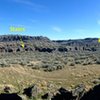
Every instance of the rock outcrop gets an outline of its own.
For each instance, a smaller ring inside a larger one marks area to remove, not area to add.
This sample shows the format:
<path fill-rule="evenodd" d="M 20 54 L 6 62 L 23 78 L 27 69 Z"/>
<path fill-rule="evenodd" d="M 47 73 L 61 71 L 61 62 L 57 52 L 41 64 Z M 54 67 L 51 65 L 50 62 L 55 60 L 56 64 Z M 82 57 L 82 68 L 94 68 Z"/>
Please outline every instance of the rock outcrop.
<path fill-rule="evenodd" d="M 95 86 L 91 89 L 89 91 L 85 91 L 85 86 L 82 84 L 78 85 L 74 88 L 76 89 L 71 90 L 68 90 L 62 87 L 55 92 L 54 93 L 52 92 L 45 93 L 44 95 L 41 95 L 41 100 L 100 100 L 100 84 Z M 38 86 L 34 85 L 33 85 L 29 87 L 24 89 L 23 96 L 21 95 L 23 94 L 19 95 L 17 94 L 19 93 L 10 93 L 8 92 L 9 90 L 8 86 L 6 89 L 6 93 L 1 93 L 0 96 L 0 100 L 23 100 L 22 97 L 27 97 L 25 96 L 29 97 L 26 99 L 28 100 L 32 99 L 33 100 L 38 98 L 38 95 L 40 98 L 40 88 Z"/>
<path fill-rule="evenodd" d="M 10 52 L 8 53 L 14 52 L 27 51 L 31 51 L 46 52 L 52 53 L 54 51 L 63 52 L 78 51 L 89 51 L 93 52 L 98 51 L 100 47 L 100 43 L 98 43 L 98 39 L 96 38 L 92 38 L 94 39 L 90 38 L 83 39 L 71 40 L 63 40 L 53 41 L 47 38 L 48 37 L 36 36 L 29 36 L 13 35 L 1 35 L 0 38 L 0 52 Z M 21 44 L 22 40 L 25 46 L 26 47 L 22 48 Z"/>
<path fill-rule="evenodd" d="M 18 93 L 7 94 L 3 93 L 1 94 L 0 95 L 0 100 L 22 100 L 22 98 L 21 97 L 16 94 Z"/>

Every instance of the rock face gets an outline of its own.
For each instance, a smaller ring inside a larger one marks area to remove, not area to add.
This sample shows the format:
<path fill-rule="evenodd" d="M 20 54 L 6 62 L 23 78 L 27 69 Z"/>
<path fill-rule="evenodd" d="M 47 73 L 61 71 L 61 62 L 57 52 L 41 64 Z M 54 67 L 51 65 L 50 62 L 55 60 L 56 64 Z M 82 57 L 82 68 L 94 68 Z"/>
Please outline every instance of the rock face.
<path fill-rule="evenodd" d="M 45 37 L 39 36 L 36 37 L 28 36 L 12 35 L 2 35 L 4 36 L 0 36 L 0 52 L 6 52 L 4 53 L 9 52 L 9 53 L 13 52 L 28 51 L 32 51 L 45 52 L 49 52 L 49 53 L 55 50 L 56 45 L 54 44 L 57 44 L 52 42 L 52 41 Z M 22 42 L 22 40 L 24 44 L 24 48 L 22 48 L 21 44 Z"/>
<path fill-rule="evenodd" d="M 62 52 L 77 51 L 89 51 L 94 52 L 100 50 L 100 43 L 98 43 L 98 39 L 96 38 L 91 39 L 91 38 L 84 39 L 74 40 L 64 40 L 56 41 L 52 41 L 46 37 L 39 36 L 35 37 L 29 36 L 13 35 L 4 35 L 0 36 L 0 52 L 10 52 L 8 53 L 14 52 L 27 51 L 31 51 L 46 52 L 51 53 L 55 51 Z M 26 47 L 22 48 L 21 44 L 22 40 L 25 46 Z"/>
<path fill-rule="evenodd" d="M 44 94 L 41 98 L 44 100 L 51 100 L 53 96 L 53 94 L 51 93 L 48 93 Z"/>
<path fill-rule="evenodd" d="M 31 37 L 33 36 L 28 36 L 14 35 L 1 35 L 0 38 L 0 42 L 12 42 L 16 41 L 14 42 L 18 41 L 23 40 L 24 42 L 30 40 L 30 41 L 35 40 L 45 41 L 49 41 L 50 40 L 46 37 L 38 36 Z"/>
<path fill-rule="evenodd" d="M 58 50 L 60 52 L 67 52 L 69 50 L 65 47 L 59 47 Z"/>
<path fill-rule="evenodd" d="M 67 90 L 63 88 L 61 88 L 57 91 L 59 92 L 50 100 L 73 100 L 75 98 L 72 96 L 72 92 Z"/>
<path fill-rule="evenodd" d="M 41 52 L 49 52 L 50 53 L 54 51 L 56 49 L 54 48 L 40 48 L 36 47 L 35 50 Z"/>
<path fill-rule="evenodd" d="M 26 95 L 30 98 L 36 98 L 40 92 L 40 89 L 35 85 L 33 85 L 29 87 L 24 89 L 24 93 L 22 93 Z"/>
<path fill-rule="evenodd" d="M 0 100 L 21 100 L 23 99 L 16 94 L 17 93 L 13 93 L 11 94 L 0 94 Z"/>
<path fill-rule="evenodd" d="M 61 45 L 64 46 L 63 49 L 61 51 L 91 51 L 94 52 L 97 51 L 100 48 L 100 43 L 98 43 L 98 39 L 97 38 L 76 39 L 76 40 L 57 40 L 57 41 L 52 41 Z M 65 47 L 67 47 L 65 48 Z M 67 48 L 67 49 L 66 49 Z"/>
<path fill-rule="evenodd" d="M 82 98 L 83 96 L 86 91 L 85 90 L 85 86 L 82 84 L 79 85 L 78 84 L 72 92 L 73 96 L 76 97 L 76 100 L 80 100 L 81 96 Z"/>
<path fill-rule="evenodd" d="M 78 85 L 74 88 L 76 89 L 74 89 L 70 91 L 71 90 L 66 90 L 66 89 L 62 87 L 55 92 L 56 93 L 51 93 L 49 92 L 41 96 L 41 99 L 38 99 L 41 100 L 100 100 L 100 84 L 98 85 L 97 85 L 88 91 L 86 93 L 85 88 L 86 87 L 82 84 Z M 29 87 L 24 89 L 24 93 L 23 93 L 24 95 L 23 96 L 27 95 L 27 97 L 30 97 L 24 100 L 30 100 L 30 99 L 35 100 L 35 99 L 37 100 L 38 96 L 40 93 L 39 88 L 35 85 L 33 85 Z M 10 89 L 6 88 L 7 92 L 6 90 L 6 93 L 1 93 L 0 96 L 0 100 L 23 100 L 17 93 L 8 93 L 8 90 Z"/>
<path fill-rule="evenodd" d="M 81 85 L 76 86 L 74 90 L 70 91 L 63 88 L 61 88 L 57 91 L 59 92 L 55 94 L 57 95 L 55 95 L 50 99 L 53 100 L 100 100 L 100 84 L 98 85 L 97 85 L 88 91 L 86 93 L 85 88 L 85 86 L 83 84 L 79 84 Z"/>
<path fill-rule="evenodd" d="M 89 90 L 89 91 L 84 94 L 84 96 L 79 100 L 100 100 L 100 84 L 94 87 L 94 88 Z"/>

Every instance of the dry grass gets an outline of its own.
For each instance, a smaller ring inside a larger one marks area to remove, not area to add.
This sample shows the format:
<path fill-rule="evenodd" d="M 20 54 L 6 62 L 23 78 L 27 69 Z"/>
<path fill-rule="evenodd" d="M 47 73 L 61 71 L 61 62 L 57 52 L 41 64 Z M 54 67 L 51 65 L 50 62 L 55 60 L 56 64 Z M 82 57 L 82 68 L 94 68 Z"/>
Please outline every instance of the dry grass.
<path fill-rule="evenodd" d="M 65 87 L 69 88 L 73 88 L 74 86 L 78 84 L 83 83 L 86 85 L 87 89 L 91 87 L 94 84 L 90 81 L 96 78 L 100 77 L 100 70 L 99 65 L 95 65 L 79 66 L 81 65 L 73 66 L 66 66 L 64 69 L 51 72 L 45 72 L 41 70 L 34 70 L 29 67 L 30 68 L 26 67 L 23 67 L 17 64 L 16 65 L 12 65 L 11 67 L 0 68 L 0 86 L 9 85 L 14 86 L 16 89 L 16 91 L 22 91 L 23 89 L 23 88 L 35 83 L 36 84 L 38 84 L 38 82 L 42 83 L 46 82 L 46 83 L 50 82 L 54 83 L 59 86 L 59 85 Z"/>

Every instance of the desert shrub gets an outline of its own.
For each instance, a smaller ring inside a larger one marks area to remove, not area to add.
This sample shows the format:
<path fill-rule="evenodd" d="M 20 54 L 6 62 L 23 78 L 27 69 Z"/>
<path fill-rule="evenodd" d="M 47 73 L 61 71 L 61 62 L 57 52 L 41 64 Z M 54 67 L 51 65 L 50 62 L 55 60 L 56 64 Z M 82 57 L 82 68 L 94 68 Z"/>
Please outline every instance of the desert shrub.
<path fill-rule="evenodd" d="M 4 63 L 0 63 L 0 67 L 9 67 L 11 65 Z"/>
<path fill-rule="evenodd" d="M 5 67 L 5 64 L 4 63 L 0 63 L 0 67 Z"/>
<path fill-rule="evenodd" d="M 75 61 L 75 64 L 81 64 L 81 62 L 82 61 L 79 60 Z"/>
<path fill-rule="evenodd" d="M 67 63 L 67 61 L 62 62 L 66 65 Z"/>
<path fill-rule="evenodd" d="M 66 65 L 68 63 L 67 60 L 68 59 L 63 59 L 62 63 Z"/>
<path fill-rule="evenodd" d="M 90 65 L 93 63 L 89 61 L 87 64 Z"/>
<path fill-rule="evenodd" d="M 39 65 L 35 65 L 30 67 L 33 69 L 38 69 L 38 70 L 42 67 Z"/>
<path fill-rule="evenodd" d="M 97 59 L 96 64 L 100 64 L 100 61 L 98 60 Z"/>
<path fill-rule="evenodd" d="M 81 65 L 85 65 L 84 66 L 89 64 L 86 63 L 88 62 L 85 62 Z"/>
<path fill-rule="evenodd" d="M 96 48 L 94 47 L 91 48 L 92 51 L 96 51 Z"/>
<path fill-rule="evenodd" d="M 27 65 L 27 62 L 23 60 L 22 60 L 18 63 L 22 66 L 23 66 Z"/>
<path fill-rule="evenodd" d="M 72 62 L 68 65 L 71 66 L 75 66 L 75 63 Z"/>
<path fill-rule="evenodd" d="M 35 65 L 31 63 L 30 63 L 26 65 L 29 67 L 33 67 Z"/>
<path fill-rule="evenodd" d="M 96 84 L 100 83 L 100 79 L 95 79 L 91 80 L 92 83 Z"/>
<path fill-rule="evenodd" d="M 10 48 L 9 47 L 7 51 L 9 52 L 13 52 L 14 51 Z"/>
<path fill-rule="evenodd" d="M 78 50 L 77 46 L 76 48 L 75 46 L 75 50 Z"/>
<path fill-rule="evenodd" d="M 85 61 L 81 64 L 84 65 L 91 65 L 93 63 L 89 61 Z"/>
<path fill-rule="evenodd" d="M 64 64 L 63 64 L 59 61 L 52 61 L 50 62 L 49 62 L 42 64 L 42 68 L 44 68 L 44 71 L 52 71 L 64 68 Z"/>
<path fill-rule="evenodd" d="M 64 65 L 63 64 L 59 64 L 56 66 L 58 71 L 58 69 L 60 69 L 64 68 Z"/>
<path fill-rule="evenodd" d="M 48 62 L 44 60 L 41 62 L 45 64 Z"/>
<path fill-rule="evenodd" d="M 9 67 L 11 65 L 4 60 L 1 60 L 0 63 L 0 67 Z"/>
<path fill-rule="evenodd" d="M 43 71 L 49 71 L 50 72 L 56 70 L 56 66 L 51 66 L 53 67 L 49 67 Z"/>
<path fill-rule="evenodd" d="M 63 47 L 59 47 L 58 50 L 60 52 L 67 52 L 69 50 L 67 48 Z"/>
<path fill-rule="evenodd" d="M 20 52 L 21 51 L 19 47 L 18 49 L 17 47 L 16 52 Z"/>
<path fill-rule="evenodd" d="M 44 64 L 43 63 L 42 68 L 48 68 L 52 67 L 51 64 Z"/>
<path fill-rule="evenodd" d="M 61 63 L 58 61 L 54 61 L 53 64 L 55 65 Z"/>

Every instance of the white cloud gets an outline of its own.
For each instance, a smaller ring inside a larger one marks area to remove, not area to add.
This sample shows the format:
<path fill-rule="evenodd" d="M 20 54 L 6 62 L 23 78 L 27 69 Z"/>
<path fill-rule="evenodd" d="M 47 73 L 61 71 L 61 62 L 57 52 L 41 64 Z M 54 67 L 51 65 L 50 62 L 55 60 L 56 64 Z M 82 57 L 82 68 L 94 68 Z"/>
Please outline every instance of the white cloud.
<path fill-rule="evenodd" d="M 97 22 L 100 26 L 100 20 L 99 20 Z"/>
<path fill-rule="evenodd" d="M 28 0 L 13 0 L 14 2 L 24 4 L 32 6 L 34 4 Z"/>
<path fill-rule="evenodd" d="M 37 23 L 39 21 L 37 20 L 31 19 L 30 21 L 33 23 Z"/>
<path fill-rule="evenodd" d="M 31 0 L 12 0 L 13 2 L 18 3 L 24 5 L 26 5 L 26 7 L 30 7 L 32 9 L 36 11 L 42 10 L 46 8 L 44 5 L 38 4 L 34 2 Z"/>
<path fill-rule="evenodd" d="M 52 29 L 56 32 L 60 33 L 62 30 L 62 29 L 56 26 L 55 25 Z"/>
<path fill-rule="evenodd" d="M 42 5 L 32 2 L 32 0 L 14 0 L 15 2 L 25 4 L 30 6 L 39 7 L 44 7 Z"/>

